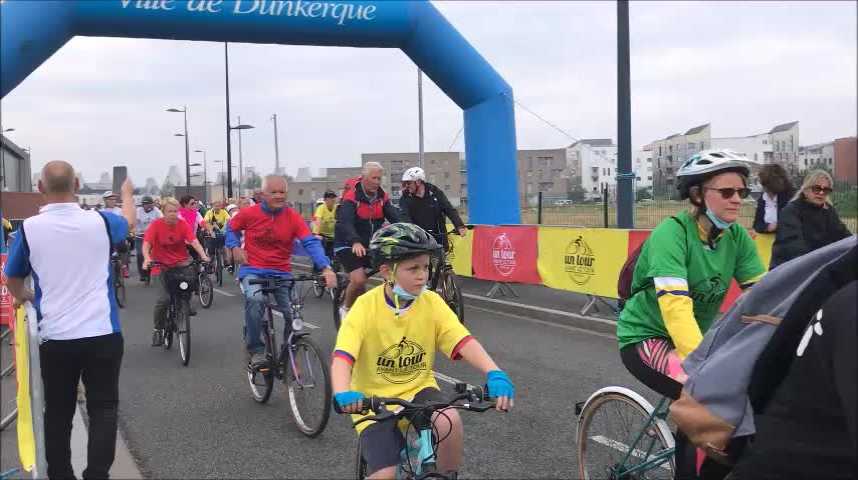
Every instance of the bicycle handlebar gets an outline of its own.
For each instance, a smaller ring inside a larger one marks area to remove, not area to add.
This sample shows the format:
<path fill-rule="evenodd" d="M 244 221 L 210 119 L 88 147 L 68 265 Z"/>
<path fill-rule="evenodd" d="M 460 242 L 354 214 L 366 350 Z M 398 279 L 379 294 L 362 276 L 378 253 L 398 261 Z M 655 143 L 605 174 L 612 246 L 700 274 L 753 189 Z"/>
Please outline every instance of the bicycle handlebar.
<path fill-rule="evenodd" d="M 368 421 L 375 421 L 380 422 L 399 418 L 416 411 L 428 411 L 432 412 L 448 408 L 452 408 L 477 412 L 481 413 L 496 407 L 496 402 L 488 399 L 483 388 L 462 383 L 458 383 L 455 388 L 457 393 L 448 401 L 430 401 L 417 403 L 396 398 L 378 397 L 370 397 L 362 399 L 361 414 L 371 411 L 376 414 L 358 420 L 355 425 Z M 386 409 L 387 404 L 403 407 L 398 411 L 394 412 Z M 334 400 L 333 405 L 335 412 L 341 414 L 346 414 Z M 456 403 L 464 400 L 468 403 Z"/>

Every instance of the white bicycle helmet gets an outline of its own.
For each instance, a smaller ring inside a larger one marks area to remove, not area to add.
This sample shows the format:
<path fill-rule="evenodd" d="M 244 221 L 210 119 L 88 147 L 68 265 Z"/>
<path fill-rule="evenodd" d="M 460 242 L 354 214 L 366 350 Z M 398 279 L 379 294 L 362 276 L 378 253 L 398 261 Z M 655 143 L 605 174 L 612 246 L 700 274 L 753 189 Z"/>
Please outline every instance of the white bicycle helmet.
<path fill-rule="evenodd" d="M 225 207 L 226 212 L 231 214 L 233 210 L 239 209 L 238 208 L 238 206 L 234 204 L 230 204 Z"/>
<path fill-rule="evenodd" d="M 111 198 L 112 197 L 116 197 L 116 195 L 111 191 L 106 191 L 102 196 L 103 199 Z"/>
<path fill-rule="evenodd" d="M 748 158 L 731 150 L 725 149 L 723 150 L 707 150 L 699 152 L 693 155 L 681 165 L 677 172 L 677 187 L 683 200 L 690 197 L 689 191 L 691 187 L 698 185 L 718 174 L 732 171 L 748 177 L 750 173 Z"/>
<path fill-rule="evenodd" d="M 415 181 L 419 180 L 425 182 L 426 179 L 425 172 L 422 168 L 418 167 L 412 167 L 407 170 L 403 173 L 402 180 L 403 182 L 408 181 Z"/>

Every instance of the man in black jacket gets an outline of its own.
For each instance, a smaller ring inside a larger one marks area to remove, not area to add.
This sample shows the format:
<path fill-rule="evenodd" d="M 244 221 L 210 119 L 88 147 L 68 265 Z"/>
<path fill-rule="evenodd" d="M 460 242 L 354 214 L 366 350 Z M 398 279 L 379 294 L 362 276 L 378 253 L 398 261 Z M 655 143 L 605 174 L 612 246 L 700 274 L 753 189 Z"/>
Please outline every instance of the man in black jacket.
<path fill-rule="evenodd" d="M 344 318 L 348 310 L 359 295 L 363 293 L 367 279 L 364 269 L 371 266 L 367 250 L 373 233 L 382 227 L 386 220 L 391 223 L 399 222 L 399 212 L 391 203 L 388 194 L 381 189 L 381 182 L 384 170 L 382 166 L 375 162 L 368 162 L 364 165 L 359 182 L 344 192 L 340 204 L 337 209 L 334 239 L 334 251 L 345 271 L 349 273 L 350 282 L 347 288 L 343 306 L 341 306 L 340 318 Z"/>
<path fill-rule="evenodd" d="M 424 170 L 419 167 L 414 167 L 405 171 L 402 178 L 403 192 L 399 205 L 402 221 L 416 224 L 431 234 L 446 252 L 448 247 L 447 231 L 445 218 L 449 218 L 460 235 L 464 236 L 467 230 L 458 212 L 450 203 L 443 191 L 436 186 L 427 182 Z M 437 276 L 433 274 L 432 289 L 436 287 Z"/>
<path fill-rule="evenodd" d="M 450 219 L 460 235 L 465 236 L 467 229 L 458 212 L 451 204 L 443 191 L 436 186 L 425 181 L 425 171 L 419 167 L 414 167 L 405 171 L 402 178 L 403 192 L 399 206 L 401 213 L 402 221 L 416 224 L 432 235 L 441 246 L 447 247 L 447 234 L 445 217 Z"/>

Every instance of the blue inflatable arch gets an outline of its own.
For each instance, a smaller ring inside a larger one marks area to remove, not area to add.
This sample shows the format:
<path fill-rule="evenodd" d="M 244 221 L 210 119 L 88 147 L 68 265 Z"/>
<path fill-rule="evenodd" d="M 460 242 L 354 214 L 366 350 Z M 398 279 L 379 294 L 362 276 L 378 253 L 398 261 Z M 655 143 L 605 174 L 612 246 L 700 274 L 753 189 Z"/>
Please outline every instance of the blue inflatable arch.
<path fill-rule="evenodd" d="M 513 97 L 511 88 L 430 2 L 414 1 L 205 0 L 62 0 L 56 1 L 5 0 L 0 5 L 0 98 L 4 97 L 41 64 L 75 35 L 251 43 L 399 48 L 409 57 L 463 110 L 468 179 L 469 219 L 471 223 L 498 224 L 520 224 Z"/>

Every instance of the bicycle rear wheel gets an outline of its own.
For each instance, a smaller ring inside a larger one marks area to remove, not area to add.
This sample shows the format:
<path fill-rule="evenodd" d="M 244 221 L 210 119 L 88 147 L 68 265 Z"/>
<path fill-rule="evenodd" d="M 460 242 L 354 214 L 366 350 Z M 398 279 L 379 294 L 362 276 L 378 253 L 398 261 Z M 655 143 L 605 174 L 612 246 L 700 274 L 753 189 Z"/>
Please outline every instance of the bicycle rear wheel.
<path fill-rule="evenodd" d="M 114 268 L 114 287 L 117 304 L 120 308 L 125 308 L 127 302 L 126 289 L 124 279 L 119 268 Z"/>
<path fill-rule="evenodd" d="M 665 437 L 665 429 L 659 427 L 660 420 L 647 423 L 650 413 L 646 407 L 630 396 L 619 392 L 607 392 L 589 400 L 579 418 L 577 440 L 579 477 L 585 480 L 596 479 L 673 479 L 675 470 L 673 454 L 673 440 Z M 644 463 L 651 463 L 648 467 L 629 474 L 624 473 Z M 640 439 L 635 440 L 641 432 Z"/>
<path fill-rule="evenodd" d="M 441 277 L 439 280 L 439 292 L 447 304 L 457 316 L 462 324 L 464 324 L 464 301 L 458 279 L 455 273 L 451 270 L 442 269 L 439 273 Z"/>
<path fill-rule="evenodd" d="M 176 328 L 179 354 L 183 365 L 187 366 L 189 363 L 191 351 L 191 331 L 189 309 L 190 308 L 188 303 L 183 301 L 176 313 Z"/>
<path fill-rule="evenodd" d="M 210 308 L 213 302 L 213 286 L 210 278 L 207 273 L 203 272 L 199 274 L 198 284 L 199 282 L 198 291 L 199 298 L 202 308 Z"/>
<path fill-rule="evenodd" d="M 364 480 L 367 476 L 367 465 L 362 455 L 362 449 L 361 444 L 360 437 L 358 437 L 356 453 L 355 470 L 355 476 L 356 480 Z"/>
<path fill-rule="evenodd" d="M 253 368 L 248 362 L 247 369 L 247 377 L 252 395 L 255 401 L 259 403 L 266 403 L 269 399 L 273 390 L 274 376 L 272 369 L 266 369 L 262 370 Z"/>
<path fill-rule="evenodd" d="M 295 340 L 290 350 L 288 370 L 284 376 L 290 408 L 298 428 L 302 433 L 309 437 L 314 437 L 320 434 L 325 428 L 330 415 L 332 392 L 328 367 L 320 348 L 308 336 L 303 336 Z"/>

